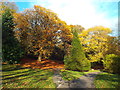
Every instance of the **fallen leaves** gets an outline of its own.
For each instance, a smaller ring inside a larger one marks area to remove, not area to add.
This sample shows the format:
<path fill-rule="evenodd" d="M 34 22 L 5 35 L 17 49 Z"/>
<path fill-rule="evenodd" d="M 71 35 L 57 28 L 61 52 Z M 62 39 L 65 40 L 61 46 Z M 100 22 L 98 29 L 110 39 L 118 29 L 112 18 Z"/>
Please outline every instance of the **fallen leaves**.
<path fill-rule="evenodd" d="M 59 61 L 55 61 L 51 60 L 43 59 L 40 61 L 28 58 L 24 58 L 26 59 L 21 59 L 22 63 L 21 64 L 22 67 L 29 67 L 33 69 L 49 69 L 60 68 L 64 68 L 64 64 L 63 63 Z"/>

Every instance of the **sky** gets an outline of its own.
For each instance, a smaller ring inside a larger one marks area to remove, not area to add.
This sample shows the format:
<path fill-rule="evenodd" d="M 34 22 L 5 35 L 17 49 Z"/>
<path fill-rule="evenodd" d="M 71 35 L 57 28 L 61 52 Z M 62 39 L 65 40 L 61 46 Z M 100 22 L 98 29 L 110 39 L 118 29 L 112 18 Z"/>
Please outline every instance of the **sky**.
<path fill-rule="evenodd" d="M 34 5 L 39 5 L 44 7 L 48 9 L 50 9 L 54 12 L 58 14 L 58 16 L 61 20 L 66 21 L 67 24 L 80 25 L 87 29 L 92 27 L 101 25 L 105 27 L 111 28 L 113 31 L 112 35 L 115 36 L 118 34 L 118 1 L 120 0 L 36 0 L 32 1 L 24 0 L 9 0 L 11 1 L 15 1 L 19 9 L 19 11 L 22 11 L 27 8 L 33 8 Z"/>

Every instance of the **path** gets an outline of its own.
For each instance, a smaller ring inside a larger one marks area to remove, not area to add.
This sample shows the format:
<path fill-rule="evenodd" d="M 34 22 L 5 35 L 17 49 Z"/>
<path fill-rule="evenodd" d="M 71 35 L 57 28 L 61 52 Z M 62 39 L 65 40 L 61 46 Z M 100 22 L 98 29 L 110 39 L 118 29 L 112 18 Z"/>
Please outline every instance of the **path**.
<path fill-rule="evenodd" d="M 59 69 L 55 70 L 55 72 L 53 78 L 54 83 L 56 83 L 58 89 L 59 88 L 95 88 L 94 85 L 93 81 L 94 81 L 95 76 L 100 73 L 102 72 L 92 72 L 83 76 L 82 76 L 78 79 L 70 81 L 64 80 L 62 78 L 60 74 L 59 73 Z"/>

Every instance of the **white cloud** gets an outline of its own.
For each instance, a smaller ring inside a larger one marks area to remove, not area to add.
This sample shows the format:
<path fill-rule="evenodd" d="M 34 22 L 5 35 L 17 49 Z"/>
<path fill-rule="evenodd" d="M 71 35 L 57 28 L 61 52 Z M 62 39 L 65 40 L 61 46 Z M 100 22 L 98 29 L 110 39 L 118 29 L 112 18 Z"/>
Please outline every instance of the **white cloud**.
<path fill-rule="evenodd" d="M 45 1 L 41 0 L 37 0 L 36 2 L 31 5 L 35 4 L 40 5 L 47 8 L 52 10 L 53 11 L 58 14 L 59 18 L 60 18 L 65 21 L 68 23 L 66 24 L 75 24 L 73 25 L 77 24 L 81 25 L 87 29 L 88 28 L 98 25 L 102 25 L 108 27 L 110 27 L 110 29 L 112 24 L 113 26 L 113 23 L 117 22 L 117 19 L 115 18 L 109 19 L 111 18 L 106 18 L 106 14 L 107 16 L 106 12 L 98 13 L 99 12 L 95 10 L 97 9 L 94 7 L 93 1 L 96 1 L 94 0 L 43 0 Z"/>

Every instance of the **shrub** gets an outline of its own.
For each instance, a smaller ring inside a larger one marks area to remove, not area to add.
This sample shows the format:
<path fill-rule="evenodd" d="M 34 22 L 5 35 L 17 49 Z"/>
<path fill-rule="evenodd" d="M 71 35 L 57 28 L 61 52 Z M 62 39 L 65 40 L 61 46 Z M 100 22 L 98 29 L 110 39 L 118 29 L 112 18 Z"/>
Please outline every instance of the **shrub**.
<path fill-rule="evenodd" d="M 72 46 L 72 47 L 70 51 L 70 54 L 66 55 L 64 58 L 65 67 L 66 69 L 75 70 L 82 71 L 86 71 L 90 70 L 91 65 L 90 64 L 90 63 L 87 59 L 82 49 L 82 46 L 79 39 L 78 34 L 74 29 L 73 35 Z"/>
<path fill-rule="evenodd" d="M 17 45 L 11 46 L 7 45 L 3 45 L 3 55 L 2 56 L 3 62 L 8 62 L 10 64 L 20 63 L 20 58 L 23 57 L 24 53 L 24 50 L 20 47 L 19 42 Z"/>
<path fill-rule="evenodd" d="M 119 71 L 120 67 L 120 64 L 119 66 L 120 62 L 120 56 L 113 54 L 108 54 L 110 55 L 106 55 L 103 61 L 104 66 L 105 70 L 111 73 L 116 73 L 120 74 L 120 69 Z"/>

